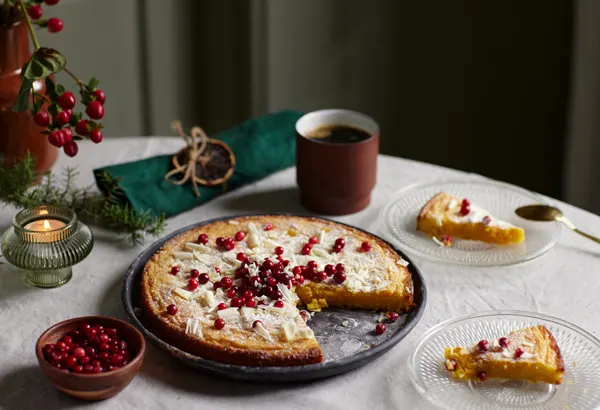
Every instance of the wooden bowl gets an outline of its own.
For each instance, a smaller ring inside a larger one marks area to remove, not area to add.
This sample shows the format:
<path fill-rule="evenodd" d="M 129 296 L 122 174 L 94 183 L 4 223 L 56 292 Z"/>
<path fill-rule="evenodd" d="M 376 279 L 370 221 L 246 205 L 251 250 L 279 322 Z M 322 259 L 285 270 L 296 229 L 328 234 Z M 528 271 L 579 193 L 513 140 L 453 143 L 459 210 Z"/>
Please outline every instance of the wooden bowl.
<path fill-rule="evenodd" d="M 75 398 L 90 401 L 102 400 L 116 395 L 128 385 L 138 372 L 142 364 L 145 350 L 145 341 L 143 336 L 134 326 L 121 320 L 109 317 L 99 316 L 88 316 L 75 318 L 63 321 L 46 330 L 38 339 L 36 345 L 36 355 L 41 369 L 57 389 Z M 131 360 L 124 366 L 116 370 L 95 374 L 74 373 L 56 368 L 44 357 L 43 348 L 48 343 L 55 344 L 68 332 L 76 329 L 85 322 L 95 325 L 101 325 L 107 328 L 116 328 L 120 339 L 126 340 L 132 356 Z"/>

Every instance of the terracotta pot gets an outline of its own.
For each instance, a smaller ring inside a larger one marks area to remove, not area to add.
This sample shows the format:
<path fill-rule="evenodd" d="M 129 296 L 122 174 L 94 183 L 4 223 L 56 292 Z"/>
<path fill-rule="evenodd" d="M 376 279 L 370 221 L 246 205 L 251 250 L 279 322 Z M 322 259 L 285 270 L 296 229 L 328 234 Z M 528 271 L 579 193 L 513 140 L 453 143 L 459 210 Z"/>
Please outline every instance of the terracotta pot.
<path fill-rule="evenodd" d="M 369 205 L 372 191 L 376 183 L 377 159 L 379 148 L 379 126 L 373 119 L 363 114 L 348 110 L 333 109 L 312 112 L 301 117 L 296 124 L 296 143 L 297 181 L 300 191 L 302 204 L 309 210 L 323 215 L 345 215 L 360 211 Z M 356 143 L 327 143 L 304 137 L 312 131 L 321 127 L 333 125 L 346 125 L 366 131 L 372 137 Z"/>
<path fill-rule="evenodd" d="M 57 159 L 58 149 L 48 143 L 46 135 L 41 134 L 42 128 L 35 125 L 27 113 L 13 113 L 12 108 L 17 97 L 21 82 L 20 76 L 21 68 L 31 55 L 29 45 L 30 39 L 25 21 L 21 21 L 9 26 L 0 25 L 0 163 L 10 166 L 16 161 L 24 156 L 29 151 L 36 159 L 38 173 L 42 173 L 50 169 Z M 33 84 L 36 91 L 45 92 L 45 86 L 43 81 L 38 81 Z"/>

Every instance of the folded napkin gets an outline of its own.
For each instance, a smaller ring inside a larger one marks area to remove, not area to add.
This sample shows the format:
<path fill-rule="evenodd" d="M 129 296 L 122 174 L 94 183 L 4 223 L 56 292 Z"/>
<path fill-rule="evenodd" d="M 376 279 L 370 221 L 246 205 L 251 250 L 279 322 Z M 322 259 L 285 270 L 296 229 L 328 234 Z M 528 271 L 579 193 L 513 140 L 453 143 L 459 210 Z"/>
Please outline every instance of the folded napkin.
<path fill-rule="evenodd" d="M 200 196 L 196 197 L 191 185 L 191 180 L 182 185 L 176 185 L 164 180 L 164 176 L 171 168 L 171 155 L 162 155 L 138 161 L 120 164 L 94 170 L 96 182 L 101 191 L 105 193 L 109 191 L 106 180 L 102 175 L 107 172 L 112 178 L 120 179 L 121 199 L 138 212 L 148 211 L 157 216 L 163 214 L 168 217 L 178 214 L 204 203 L 223 193 L 256 181 L 295 164 L 295 123 L 303 114 L 296 111 L 282 111 L 246 121 L 231 129 L 210 137 L 227 143 L 234 153 L 236 160 L 235 171 L 226 183 L 227 191 L 221 186 L 209 187 L 199 186 Z M 182 138 L 182 149 L 184 143 Z"/>

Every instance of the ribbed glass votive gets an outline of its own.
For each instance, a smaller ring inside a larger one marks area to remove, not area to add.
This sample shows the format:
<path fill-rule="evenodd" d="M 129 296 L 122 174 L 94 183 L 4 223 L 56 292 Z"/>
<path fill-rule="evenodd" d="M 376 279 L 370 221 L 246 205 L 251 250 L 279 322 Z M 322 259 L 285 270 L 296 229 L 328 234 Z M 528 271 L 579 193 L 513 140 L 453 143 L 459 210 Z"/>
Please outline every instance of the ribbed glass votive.
<path fill-rule="evenodd" d="M 46 288 L 56 287 L 64 284 L 72 278 L 72 266 L 78 263 L 88 256 L 93 246 L 93 237 L 89 227 L 78 221 L 76 213 L 68 208 L 52 205 L 44 205 L 20 211 L 13 219 L 13 226 L 2 235 L 2 253 L 7 261 L 18 267 L 26 270 L 27 274 L 26 278 L 27 282 L 34 286 Z"/>

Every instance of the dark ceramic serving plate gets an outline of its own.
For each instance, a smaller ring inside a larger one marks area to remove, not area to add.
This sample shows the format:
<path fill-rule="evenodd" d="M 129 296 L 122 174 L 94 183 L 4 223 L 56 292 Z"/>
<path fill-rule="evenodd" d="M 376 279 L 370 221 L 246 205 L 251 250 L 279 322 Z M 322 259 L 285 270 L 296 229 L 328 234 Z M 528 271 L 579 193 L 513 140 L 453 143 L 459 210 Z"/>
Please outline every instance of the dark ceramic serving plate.
<path fill-rule="evenodd" d="M 122 303 L 133 324 L 156 346 L 162 351 L 196 369 L 226 377 L 241 380 L 276 382 L 306 381 L 333 376 L 352 370 L 364 365 L 378 357 L 399 343 L 414 327 L 420 319 L 425 309 L 426 299 L 426 290 L 421 273 L 407 256 L 390 244 L 401 257 L 408 261 L 414 284 L 414 300 L 417 305 L 411 312 L 401 315 L 396 322 L 387 324 L 387 331 L 382 335 L 376 335 L 374 331 L 380 313 L 365 310 L 329 308 L 314 315 L 309 323 L 324 353 L 325 359 L 323 363 L 300 366 L 284 367 L 256 367 L 231 365 L 213 361 L 189 354 L 165 342 L 152 333 L 145 325 L 142 310 L 139 303 L 140 281 L 144 266 L 151 256 L 173 237 L 193 228 L 214 222 L 241 216 L 254 216 L 262 214 L 249 214 L 217 218 L 191 225 L 176 231 L 154 243 L 136 258 L 127 271 L 122 290 Z M 309 216 L 301 215 L 282 214 L 293 216 Z"/>

